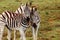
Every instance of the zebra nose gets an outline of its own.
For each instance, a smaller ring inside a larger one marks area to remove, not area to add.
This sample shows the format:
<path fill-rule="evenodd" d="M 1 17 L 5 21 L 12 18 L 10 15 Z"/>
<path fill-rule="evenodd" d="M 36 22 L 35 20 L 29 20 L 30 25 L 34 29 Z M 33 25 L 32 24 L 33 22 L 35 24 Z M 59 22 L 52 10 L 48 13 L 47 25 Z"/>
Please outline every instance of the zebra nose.
<path fill-rule="evenodd" d="M 37 26 L 36 23 L 32 23 L 34 24 L 32 26 L 36 29 Z"/>
<path fill-rule="evenodd" d="M 30 19 L 28 16 L 27 19 L 28 23 Z"/>

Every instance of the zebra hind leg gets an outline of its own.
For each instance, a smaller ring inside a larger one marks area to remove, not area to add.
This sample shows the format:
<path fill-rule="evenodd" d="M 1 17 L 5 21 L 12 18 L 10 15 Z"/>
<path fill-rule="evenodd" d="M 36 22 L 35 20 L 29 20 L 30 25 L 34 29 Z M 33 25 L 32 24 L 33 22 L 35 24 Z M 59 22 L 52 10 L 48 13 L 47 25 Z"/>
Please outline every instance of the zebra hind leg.
<path fill-rule="evenodd" d="M 10 40 L 11 40 L 11 32 L 8 28 L 8 34 L 7 39 Z"/>
<path fill-rule="evenodd" d="M 15 35 L 16 31 L 15 29 L 14 32 L 14 40 L 16 40 L 16 33 Z"/>
<path fill-rule="evenodd" d="M 2 40 L 4 28 L 4 25 L 0 25 L 0 40 Z"/>
<path fill-rule="evenodd" d="M 5 23 L 1 21 L 0 22 L 0 40 L 2 40 L 3 34 Z M 0 20 L 1 20 L 1 19 L 0 18 Z"/>

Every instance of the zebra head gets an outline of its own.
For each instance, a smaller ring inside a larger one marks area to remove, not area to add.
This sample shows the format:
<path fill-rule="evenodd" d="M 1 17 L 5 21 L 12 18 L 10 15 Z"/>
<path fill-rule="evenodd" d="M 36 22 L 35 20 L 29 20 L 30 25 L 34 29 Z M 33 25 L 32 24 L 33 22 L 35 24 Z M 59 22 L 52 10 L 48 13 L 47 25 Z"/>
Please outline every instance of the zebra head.
<path fill-rule="evenodd" d="M 24 22 L 27 21 L 25 22 L 29 22 L 30 18 L 30 11 L 29 4 L 27 2 L 25 5 L 21 3 L 21 5 L 18 11 L 16 12 L 23 15 L 23 18 Z M 19 11 L 20 11 L 20 12 L 19 13 Z"/>
<path fill-rule="evenodd" d="M 30 15 L 31 23 L 32 21 L 32 26 L 34 26 L 36 28 L 39 21 L 40 21 L 40 16 L 39 18 L 38 12 L 36 7 L 32 7 Z"/>
<path fill-rule="evenodd" d="M 30 17 L 31 8 L 27 2 L 24 10 L 25 16 L 26 17 Z"/>
<path fill-rule="evenodd" d="M 27 22 L 31 21 L 30 20 L 30 14 L 31 10 L 29 5 L 31 4 L 26 3 L 25 5 L 21 6 L 23 16 L 26 18 Z"/>

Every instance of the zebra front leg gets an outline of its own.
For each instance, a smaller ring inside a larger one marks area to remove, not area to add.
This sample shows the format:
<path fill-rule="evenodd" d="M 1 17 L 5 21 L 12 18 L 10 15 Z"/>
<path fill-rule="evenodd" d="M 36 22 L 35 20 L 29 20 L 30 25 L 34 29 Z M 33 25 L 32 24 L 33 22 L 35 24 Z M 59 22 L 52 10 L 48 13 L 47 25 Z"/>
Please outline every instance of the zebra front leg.
<path fill-rule="evenodd" d="M 0 23 L 0 40 L 2 40 L 3 34 L 5 23 L 4 24 L 1 20 Z"/>
<path fill-rule="evenodd" d="M 33 40 L 37 40 L 37 36 L 38 30 L 40 23 L 36 24 L 37 23 L 33 23 L 32 26 L 33 36 Z"/>
<path fill-rule="evenodd" d="M 0 25 L 0 40 L 2 40 L 4 28 L 4 25 Z"/>
<path fill-rule="evenodd" d="M 14 40 L 16 40 L 16 34 L 15 36 L 16 30 L 14 30 Z"/>
<path fill-rule="evenodd" d="M 7 39 L 10 40 L 11 40 L 11 32 L 8 28 L 8 34 Z"/>
<path fill-rule="evenodd" d="M 33 39 L 33 40 L 37 40 L 35 38 L 36 35 L 35 34 L 35 29 L 32 27 Z"/>
<path fill-rule="evenodd" d="M 37 38 L 39 26 L 40 26 L 40 21 L 37 25 L 36 32 L 36 40 L 37 40 L 38 36 Z"/>
<path fill-rule="evenodd" d="M 20 40 L 26 40 L 25 36 L 24 29 L 21 27 L 19 31 L 21 35 L 21 36 Z"/>

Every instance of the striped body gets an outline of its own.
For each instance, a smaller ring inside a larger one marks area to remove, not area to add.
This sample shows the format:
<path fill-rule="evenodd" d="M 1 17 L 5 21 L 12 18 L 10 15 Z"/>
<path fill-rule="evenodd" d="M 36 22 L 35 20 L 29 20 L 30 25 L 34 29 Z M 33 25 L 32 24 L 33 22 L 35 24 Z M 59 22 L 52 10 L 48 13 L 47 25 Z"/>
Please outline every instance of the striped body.
<path fill-rule="evenodd" d="M 21 13 L 19 14 L 24 13 L 25 5 L 24 4 L 20 4 L 22 5 L 14 12 L 17 13 Z"/>
<path fill-rule="evenodd" d="M 7 12 L 3 12 L 2 15 L 3 20 L 1 21 L 5 22 L 5 26 L 6 25 L 8 29 L 12 30 L 16 29 L 17 31 L 17 28 L 20 28 L 20 26 L 27 27 L 28 25 L 26 18 L 23 18 L 25 17 L 21 14 L 13 13 L 14 12 L 5 11 Z"/>
<path fill-rule="evenodd" d="M 11 40 L 11 31 L 14 30 L 14 40 L 16 39 L 15 33 L 16 33 L 16 30 L 19 30 L 20 34 L 21 34 L 21 37 L 20 40 L 26 40 L 26 38 L 25 38 L 25 33 L 24 33 L 27 27 L 28 28 L 30 23 L 29 21 L 30 21 L 30 18 L 28 16 L 25 17 L 22 13 L 20 14 L 20 13 L 14 13 L 9 11 L 6 11 L 4 12 L 0 15 L 0 23 L 4 23 L 2 24 L 3 27 L 1 28 L 3 30 L 4 29 L 4 26 L 7 27 L 8 30 L 8 36 L 7 36 L 8 40 Z M 2 39 L 3 31 L 1 31 L 1 38 L 0 39 Z M 1 24 L 0 27 L 1 27 Z M 4 24 L 4 25 L 3 24 Z"/>

